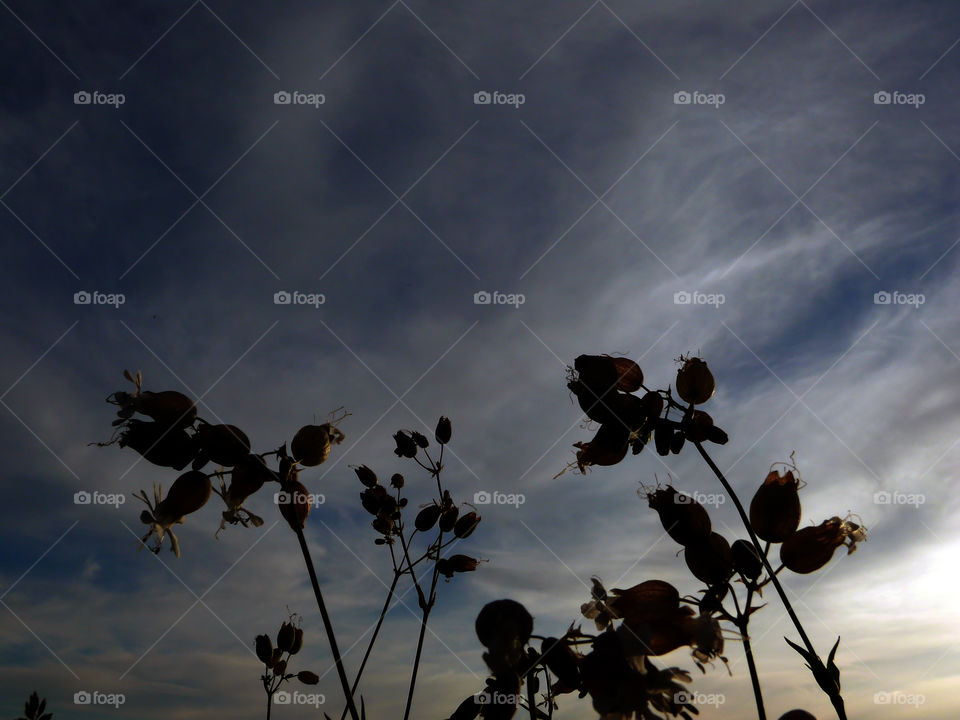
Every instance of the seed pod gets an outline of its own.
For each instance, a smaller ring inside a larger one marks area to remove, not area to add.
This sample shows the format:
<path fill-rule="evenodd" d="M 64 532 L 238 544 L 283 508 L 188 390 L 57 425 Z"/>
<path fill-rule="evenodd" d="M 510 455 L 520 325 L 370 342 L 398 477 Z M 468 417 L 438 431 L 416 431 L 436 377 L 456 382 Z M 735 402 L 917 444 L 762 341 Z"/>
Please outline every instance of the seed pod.
<path fill-rule="evenodd" d="M 201 424 L 198 429 L 196 437 L 200 448 L 207 457 L 216 464 L 224 466 L 234 466 L 246 457 L 250 451 L 250 442 L 246 434 L 234 425 L 220 425 Z"/>
<path fill-rule="evenodd" d="M 434 503 L 423 508 L 418 514 L 415 519 L 415 526 L 418 531 L 422 532 L 426 532 L 432 529 L 436 524 L 442 512 L 442 507 Z"/>
<path fill-rule="evenodd" d="M 676 392 L 685 402 L 695 404 L 702 404 L 711 398 L 715 391 L 715 381 L 706 363 L 701 358 L 690 358 L 685 360 L 677 375 L 676 382 Z"/>
<path fill-rule="evenodd" d="M 533 618 L 521 603 L 509 599 L 503 599 L 488 603 L 482 608 L 475 622 L 475 631 L 482 645 L 491 649 L 499 646 L 510 645 L 520 648 L 527 644 L 533 629 Z"/>
<path fill-rule="evenodd" d="M 707 438 L 713 423 L 712 417 L 705 412 L 698 410 L 694 410 L 690 417 L 686 418 L 682 421 L 682 429 L 692 442 L 704 442 Z"/>
<path fill-rule="evenodd" d="M 832 557 L 835 551 L 844 541 L 844 534 L 841 519 L 832 518 L 816 526 L 802 528 L 786 539 L 780 549 L 780 559 L 784 566 L 791 571 L 802 574 L 812 573 L 826 565 Z"/>
<path fill-rule="evenodd" d="M 284 490 L 284 495 L 279 505 L 281 515 L 285 518 L 293 530 L 302 530 L 311 508 L 310 496 L 306 487 L 298 481 L 288 482 Z"/>
<path fill-rule="evenodd" d="M 662 418 L 658 418 L 654 428 L 654 438 L 656 450 L 659 455 L 664 456 L 669 455 L 672 442 L 673 432 L 673 427 L 671 422 Z"/>
<path fill-rule="evenodd" d="M 257 656 L 267 667 L 271 667 L 273 664 L 273 648 L 271 640 L 269 636 L 264 634 L 265 635 L 257 635 L 255 642 L 255 648 Z"/>
<path fill-rule="evenodd" d="M 260 490 L 267 480 L 273 479 L 273 474 L 259 456 L 249 453 L 245 458 L 235 465 L 232 472 L 226 500 L 228 507 L 239 507 L 251 495 Z"/>
<path fill-rule="evenodd" d="M 643 383 L 643 373 L 639 365 L 634 361 L 628 358 L 621 357 L 611 358 L 617 374 L 617 389 L 629 393 L 637 392 L 641 387 Z"/>
<path fill-rule="evenodd" d="M 404 485 L 404 477 L 400 473 L 396 473 L 391 476 L 390 484 L 393 488 L 398 489 L 402 489 Z"/>
<path fill-rule="evenodd" d="M 287 660 L 281 660 L 274 664 L 273 673 L 278 676 L 284 676 L 287 665 Z"/>
<path fill-rule="evenodd" d="M 607 603 L 615 615 L 632 624 L 645 623 L 657 623 L 669 620 L 676 616 L 680 607 L 680 593 L 672 584 L 659 580 L 648 580 L 627 589 L 611 589 L 610 594 L 611 598 Z"/>
<path fill-rule="evenodd" d="M 271 666 L 275 665 L 279 661 L 282 656 L 282 651 L 278 648 L 274 648 L 272 653 Z"/>
<path fill-rule="evenodd" d="M 817 720 L 815 716 L 804 710 L 800 709 L 796 709 L 788 712 L 781 716 L 778 720 Z"/>
<path fill-rule="evenodd" d="M 731 557 L 734 569 L 748 579 L 752 580 L 756 580 L 761 573 L 763 566 L 762 560 L 752 543 L 748 540 L 742 539 L 738 539 L 731 545 Z"/>
<path fill-rule="evenodd" d="M 319 677 L 315 672 L 305 670 L 297 672 L 297 677 L 300 682 L 307 685 L 315 685 L 319 683 Z"/>
<path fill-rule="evenodd" d="M 118 441 L 120 447 L 131 447 L 151 463 L 163 467 L 170 467 L 176 470 L 181 470 L 193 461 L 199 451 L 192 438 L 181 429 L 170 429 L 159 423 L 131 419 L 125 424 Z"/>
<path fill-rule="evenodd" d="M 296 633 L 296 629 L 290 622 L 283 622 L 277 636 L 277 647 L 285 652 L 289 652 L 293 645 Z"/>
<path fill-rule="evenodd" d="M 366 487 L 370 488 L 378 484 L 378 480 L 376 475 L 370 468 L 365 465 L 361 465 L 353 468 L 361 483 Z"/>
<path fill-rule="evenodd" d="M 650 508 L 657 511 L 664 529 L 674 540 L 682 545 L 687 545 L 705 541 L 711 536 L 711 522 L 708 513 L 694 498 L 678 492 L 671 485 L 646 495 Z"/>
<path fill-rule="evenodd" d="M 436 427 L 435 434 L 435 438 L 438 443 L 442 445 L 449 443 L 452 435 L 452 430 L 451 421 L 446 416 L 441 416 Z"/>
<path fill-rule="evenodd" d="M 644 395 L 641 399 L 647 411 L 648 416 L 651 418 L 655 418 L 659 417 L 663 410 L 664 402 L 663 398 L 657 391 L 650 391 Z"/>
<path fill-rule="evenodd" d="M 684 446 L 686 436 L 683 431 L 678 429 L 673 433 L 670 444 L 670 452 L 674 454 L 679 454 Z"/>
<path fill-rule="evenodd" d="M 459 517 L 454 526 L 453 530 L 455 537 L 462 539 L 470 536 L 476 528 L 482 518 L 475 512 L 471 511 Z"/>
<path fill-rule="evenodd" d="M 691 545 L 686 546 L 684 552 L 686 564 L 694 576 L 710 586 L 725 582 L 729 579 L 733 572 L 731 549 L 727 541 L 720 534 L 713 532 L 708 540 Z"/>
<path fill-rule="evenodd" d="M 601 395 L 615 388 L 618 384 L 619 378 L 616 364 L 611 357 L 603 355 L 579 355 L 574 362 L 574 367 L 578 374 L 579 379 L 592 390 Z"/>
<path fill-rule="evenodd" d="M 397 447 L 393 450 L 398 457 L 414 458 L 417 452 L 418 446 L 412 437 L 404 431 L 399 431 L 393 435 Z"/>
<path fill-rule="evenodd" d="M 576 656 L 564 639 L 549 637 L 543 640 L 541 644 L 541 656 L 547 667 L 565 687 L 573 690 L 578 688 L 580 684 L 580 671 Z"/>
<path fill-rule="evenodd" d="M 390 498 L 386 488 L 380 485 L 376 485 L 363 491 L 360 495 L 363 507 L 372 515 L 378 515 L 383 507 L 387 505 Z"/>
<path fill-rule="evenodd" d="M 427 448 L 429 444 L 427 439 L 424 435 L 420 433 L 415 431 L 411 431 L 410 435 L 413 440 L 418 447 L 423 449 Z"/>
<path fill-rule="evenodd" d="M 289 651 L 291 655 L 297 654 L 302 648 L 303 640 L 303 632 L 302 628 L 297 627 L 295 630 L 295 635 L 293 643 Z"/>
<path fill-rule="evenodd" d="M 291 454 L 296 461 L 306 467 L 313 467 L 319 465 L 325 461 L 329 455 L 331 447 L 331 437 L 330 430 L 332 426 L 328 423 L 321 425 L 305 425 L 298 430 L 291 442 L 290 448 Z"/>
<path fill-rule="evenodd" d="M 457 554 L 447 558 L 441 558 L 437 563 L 438 572 L 449 579 L 456 573 L 462 573 L 475 571 L 479 563 L 476 559 L 461 554 Z"/>
<path fill-rule="evenodd" d="M 608 390 L 599 392 L 595 391 L 580 380 L 568 382 L 567 386 L 577 398 L 579 406 L 589 419 L 602 424 L 610 422 L 615 418 L 609 406 L 612 398 L 616 395 L 616 390 Z"/>
<path fill-rule="evenodd" d="M 163 391 L 159 392 L 143 391 L 133 397 L 133 404 L 137 411 L 150 417 L 161 425 L 170 428 L 182 428 L 192 425 L 198 415 L 194 402 L 185 395 L 176 391 Z"/>
<path fill-rule="evenodd" d="M 618 422 L 631 432 L 639 429 L 645 425 L 650 419 L 647 406 L 640 397 L 628 393 L 615 391 L 609 395 L 606 401 L 610 412 L 610 418 L 607 422 Z"/>
<path fill-rule="evenodd" d="M 576 459 L 579 469 L 584 472 L 585 467 L 593 465 L 604 466 L 614 465 L 622 461 L 626 454 L 629 431 L 619 422 L 601 425 L 595 437 L 587 443 L 575 443 L 574 447 L 578 448 Z"/>
<path fill-rule="evenodd" d="M 762 540 L 773 543 L 783 542 L 795 532 L 799 524 L 801 515 L 801 507 L 798 491 L 799 483 L 790 470 L 782 477 L 777 470 L 772 470 L 756 492 L 750 504 L 750 522 L 757 536 Z"/>
<path fill-rule="evenodd" d="M 156 517 L 165 516 L 171 518 L 181 518 L 200 509 L 208 500 L 212 492 L 211 482 L 207 475 L 198 471 L 188 471 L 176 479 L 170 488 L 165 498 L 156 509 Z"/>
<path fill-rule="evenodd" d="M 457 506 L 451 505 L 443 510 L 439 520 L 439 529 L 443 532 L 449 532 L 454 529 L 456 523 L 459 515 L 459 510 Z"/>
<path fill-rule="evenodd" d="M 729 439 L 727 433 L 720 428 L 714 425 L 709 425 L 705 430 L 705 440 L 722 445 L 727 443 Z"/>

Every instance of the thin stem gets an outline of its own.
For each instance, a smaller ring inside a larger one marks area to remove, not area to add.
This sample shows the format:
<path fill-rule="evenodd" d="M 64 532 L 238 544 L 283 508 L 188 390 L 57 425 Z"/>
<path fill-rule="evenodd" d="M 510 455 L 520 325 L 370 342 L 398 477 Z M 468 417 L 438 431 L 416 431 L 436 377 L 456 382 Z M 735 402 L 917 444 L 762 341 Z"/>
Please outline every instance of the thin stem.
<path fill-rule="evenodd" d="M 748 629 L 749 619 L 754 589 L 748 586 L 743 613 L 738 612 L 739 617 L 737 624 L 743 640 L 743 644 L 758 712 L 758 720 L 766 720 L 766 716 L 758 674 L 752 650 Z"/>
<path fill-rule="evenodd" d="M 342 659 L 336 641 L 332 624 L 325 605 L 319 584 L 302 528 L 294 527 L 308 571 L 328 639 L 335 662 L 342 688 L 352 720 L 359 720 L 359 716 L 355 706 L 353 696 L 345 671 Z"/>
<path fill-rule="evenodd" d="M 700 454 L 719 480 L 724 488 L 730 496 L 757 552 L 790 618 L 797 630 L 810 656 L 820 666 L 811 668 L 816 676 L 826 671 L 791 604 L 758 539 L 751 525 L 741 502 L 726 478 L 703 447 L 700 441 L 692 441 Z M 846 720 L 843 701 L 840 693 L 837 689 L 834 693 L 827 693 L 833 704 L 840 720 Z"/>
<path fill-rule="evenodd" d="M 395 590 L 402 572 L 395 570 L 394 574 L 394 578 L 391 584 L 377 623 L 367 647 L 353 684 L 351 690 L 352 694 L 356 692 L 358 686 L 366 664 L 378 635 L 387 612 Z M 344 720 L 347 712 L 346 706 L 341 713 L 341 720 Z"/>
<path fill-rule="evenodd" d="M 526 678 L 527 694 L 527 699 L 529 712 L 531 720 L 537 720 L 536 699 L 531 681 L 531 677 Z M 535 678 L 535 672 L 531 675 Z"/>
<path fill-rule="evenodd" d="M 421 657 L 427 624 L 430 612 L 434 604 L 437 584 L 439 573 L 435 562 L 433 569 L 429 597 L 423 609 L 418 640 L 405 709 L 403 720 L 408 720 L 412 705 L 412 701 Z M 435 543 L 438 548 L 442 543 L 443 534 L 441 530 Z M 411 575 L 414 572 L 411 567 Z"/>
<path fill-rule="evenodd" d="M 271 720 L 272 700 L 272 693 L 267 693 L 267 720 Z"/>

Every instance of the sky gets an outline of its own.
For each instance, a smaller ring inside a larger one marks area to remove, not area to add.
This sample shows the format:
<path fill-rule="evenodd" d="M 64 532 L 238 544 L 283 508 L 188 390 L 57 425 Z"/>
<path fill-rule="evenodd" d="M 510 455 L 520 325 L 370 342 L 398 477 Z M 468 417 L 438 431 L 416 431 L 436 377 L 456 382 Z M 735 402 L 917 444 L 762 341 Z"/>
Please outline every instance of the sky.
<path fill-rule="evenodd" d="M 850 718 L 936 720 L 957 717 L 960 674 L 955 468 L 960 394 L 959 102 L 960 10 L 949 3 L 554 0 L 299 2 L 2 2 L 0 6 L 0 268 L 0 425 L 4 467 L 0 492 L 0 715 L 14 717 L 33 688 L 47 698 L 55 718 L 257 717 L 265 703 L 252 641 L 295 612 L 303 616 L 305 643 L 296 667 L 320 673 L 325 704 L 277 706 L 275 718 L 305 718 L 341 712 L 336 676 L 296 541 L 265 492 L 248 502 L 266 524 L 221 532 L 216 497 L 178 530 L 183 557 L 137 551 L 140 507 L 132 494 L 177 475 L 111 445 L 109 393 L 130 389 L 121 372 L 142 370 L 145 388 L 186 392 L 206 419 L 236 424 L 265 452 L 343 406 L 345 441 L 301 480 L 323 499 L 305 529 L 349 672 L 357 667 L 392 574 L 388 553 L 376 544 L 351 465 L 368 464 L 383 479 L 404 472 L 412 505 L 430 501 L 431 479 L 394 455 L 391 435 L 402 427 L 431 435 L 440 414 L 454 424 L 444 475 L 456 501 L 473 503 L 479 493 L 514 495 L 518 503 L 481 505 L 482 525 L 456 549 L 484 560 L 478 570 L 442 584 L 425 645 L 413 716 L 444 718 L 487 677 L 472 621 L 485 602 L 509 596 L 528 606 L 539 634 L 559 635 L 577 621 L 594 575 L 610 588 L 662 578 L 689 595 L 701 588 L 637 490 L 670 481 L 691 493 L 722 492 L 692 447 L 663 459 L 649 450 L 612 468 L 561 472 L 591 433 L 566 385 L 567 367 L 582 353 L 621 354 L 639 361 L 650 388 L 673 383 L 680 354 L 700 353 L 717 377 L 717 395 L 704 407 L 731 438 L 712 454 L 746 503 L 773 463 L 794 457 L 803 474 L 803 526 L 855 512 L 869 540 L 812 576 L 782 575 L 788 594 L 822 655 L 841 636 L 837 659 Z M 797 636 L 773 594 L 750 625 L 770 717 L 800 706 L 825 719 L 833 711 L 783 637 Z M 389 613 L 361 688 L 371 718 L 399 716 L 416 642 L 418 607 L 407 582 Z M 701 709 L 701 718 L 749 717 L 755 712 L 741 642 L 726 642 L 732 678 L 720 662 L 700 675 L 685 647 L 657 661 L 693 671 L 695 691 L 724 699 Z M 710 509 L 714 525 L 730 542 L 746 533 L 726 496 Z M 565 696 L 558 717 L 594 718 L 588 701 Z M 78 691 L 124 697 L 120 707 L 75 704 Z M 76 504 L 81 491 L 122 495 L 123 504 Z"/>

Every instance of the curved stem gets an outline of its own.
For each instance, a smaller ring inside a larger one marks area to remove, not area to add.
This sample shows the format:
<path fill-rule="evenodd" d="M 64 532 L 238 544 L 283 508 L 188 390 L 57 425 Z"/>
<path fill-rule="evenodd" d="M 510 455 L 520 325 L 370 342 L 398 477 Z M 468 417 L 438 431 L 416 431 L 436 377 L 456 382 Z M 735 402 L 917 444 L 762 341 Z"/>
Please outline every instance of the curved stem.
<path fill-rule="evenodd" d="M 302 528 L 296 527 L 294 529 L 298 539 L 321 615 L 327 636 L 335 662 L 338 674 L 352 720 L 359 720 L 359 716 L 355 706 L 353 696 L 345 671 L 342 659 L 336 641 L 331 621 L 325 605 L 319 584 Z"/>
<path fill-rule="evenodd" d="M 758 720 L 766 720 L 766 716 L 759 679 L 751 644 L 748 628 L 751 605 L 754 592 L 753 587 L 748 587 L 743 612 L 737 608 L 738 616 L 737 626 L 742 636 L 745 653 L 758 712 Z M 736 594 L 734 598 L 736 603 Z"/>
<path fill-rule="evenodd" d="M 694 444 L 700 454 L 716 476 L 732 500 L 755 548 L 785 608 L 812 660 L 811 665 L 816 664 L 820 667 L 810 667 L 819 683 L 819 677 L 826 671 L 791 604 L 756 535 L 741 502 L 726 478 L 703 447 L 700 441 L 693 440 Z M 840 720 L 846 720 L 842 697 L 838 689 L 832 693 L 827 693 L 831 700 Z"/>
<path fill-rule="evenodd" d="M 414 662 L 409 685 L 403 720 L 408 720 L 412 704 L 413 696 L 420 663 L 427 624 L 430 612 L 435 602 L 436 590 L 439 573 L 435 562 L 433 567 L 431 583 L 428 599 L 423 607 L 423 611 Z M 442 545 L 442 530 L 437 537 L 436 546 Z M 410 571 L 413 574 L 412 567 Z"/>

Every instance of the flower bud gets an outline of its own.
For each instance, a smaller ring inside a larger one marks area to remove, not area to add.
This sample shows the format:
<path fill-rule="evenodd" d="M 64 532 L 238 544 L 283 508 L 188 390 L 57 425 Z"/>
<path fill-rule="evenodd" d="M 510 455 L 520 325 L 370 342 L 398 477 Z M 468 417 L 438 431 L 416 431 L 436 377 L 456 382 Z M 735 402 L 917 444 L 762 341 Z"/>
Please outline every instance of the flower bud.
<path fill-rule="evenodd" d="M 418 447 L 423 449 L 427 448 L 429 444 L 427 439 L 424 435 L 420 433 L 412 430 L 410 434 L 412 439 Z"/>
<path fill-rule="evenodd" d="M 706 363 L 701 358 L 688 358 L 678 371 L 676 382 L 676 390 L 681 399 L 688 403 L 695 404 L 702 404 L 711 398 L 715 391 L 715 381 Z"/>
<path fill-rule="evenodd" d="M 269 636 L 264 634 L 256 637 L 255 645 L 256 655 L 267 667 L 271 667 L 273 664 L 273 648 L 271 640 Z"/>
<path fill-rule="evenodd" d="M 673 433 L 670 444 L 670 452 L 674 454 L 679 454 L 684 446 L 686 436 L 683 431 L 678 429 Z"/>
<path fill-rule="evenodd" d="M 798 493 L 799 483 L 790 470 L 782 477 L 777 470 L 771 470 L 754 496 L 750 505 L 750 523 L 756 534 L 762 540 L 773 543 L 783 542 L 795 532 L 800 522 L 801 506 Z"/>
<path fill-rule="evenodd" d="M 275 675 L 280 676 L 284 675 L 287 665 L 287 660 L 281 660 L 274 664 L 273 671 Z"/>
<path fill-rule="evenodd" d="M 707 540 L 710 535 L 712 525 L 707 511 L 691 497 L 678 492 L 671 485 L 646 495 L 650 508 L 656 510 L 666 532 L 677 542 L 683 545 L 687 545 Z"/>
<path fill-rule="evenodd" d="M 378 480 L 376 475 L 370 468 L 365 465 L 361 465 L 353 468 L 360 481 L 365 487 L 370 488 L 378 484 Z"/>
<path fill-rule="evenodd" d="M 755 580 L 759 577 L 763 567 L 762 560 L 753 545 L 749 540 L 741 539 L 737 539 L 731 547 L 731 558 L 734 569 L 748 579 Z"/>
<path fill-rule="evenodd" d="M 418 531 L 422 532 L 426 532 L 432 529 L 436 524 L 441 515 L 442 509 L 440 505 L 433 503 L 423 508 L 418 514 L 415 519 L 415 526 Z"/>
<path fill-rule="evenodd" d="M 284 491 L 285 498 L 282 499 L 279 506 L 281 514 L 295 531 L 303 529 L 306 519 L 310 512 L 310 496 L 306 487 L 298 481 L 287 482 Z"/>
<path fill-rule="evenodd" d="M 297 677 L 300 682 L 307 685 L 315 685 L 319 683 L 319 677 L 315 672 L 305 670 L 297 673 Z"/>
<path fill-rule="evenodd" d="M 284 622 L 277 634 L 277 647 L 285 652 L 289 652 L 293 645 L 296 633 L 296 629 L 290 622 Z"/>
<path fill-rule="evenodd" d="M 274 648 L 272 652 L 271 662 L 270 665 L 275 666 L 280 660 L 282 656 L 283 652 L 278 648 Z"/>
<path fill-rule="evenodd" d="M 475 512 L 471 511 L 459 517 L 454 526 L 453 530 L 455 537 L 462 539 L 468 537 L 473 533 L 482 518 Z"/>
<path fill-rule="evenodd" d="M 710 586 L 726 582 L 733 573 L 733 568 L 730 545 L 722 536 L 715 532 L 710 535 L 708 540 L 686 546 L 684 551 L 685 561 L 692 574 L 697 578 Z"/>
<path fill-rule="evenodd" d="M 456 523 L 459 515 L 459 508 L 453 504 L 444 509 L 440 517 L 439 524 L 439 529 L 443 532 L 449 532 L 454 529 Z"/>
<path fill-rule="evenodd" d="M 390 483 L 393 488 L 398 489 L 402 489 L 404 485 L 404 479 L 403 475 L 399 473 L 394 473 L 391 477 Z"/>
<path fill-rule="evenodd" d="M 441 416 L 437 424 L 435 432 L 435 438 L 438 443 L 442 445 L 449 443 L 452 435 L 452 430 L 451 421 L 446 416 Z"/>
<path fill-rule="evenodd" d="M 291 655 L 297 654 L 302 648 L 303 641 L 303 637 L 304 637 L 302 628 L 297 627 L 295 630 L 295 635 L 293 643 L 289 651 Z"/>
<path fill-rule="evenodd" d="M 393 435 L 396 444 L 395 453 L 398 457 L 415 458 L 417 451 L 417 444 L 410 435 L 403 431 L 399 431 Z"/>

